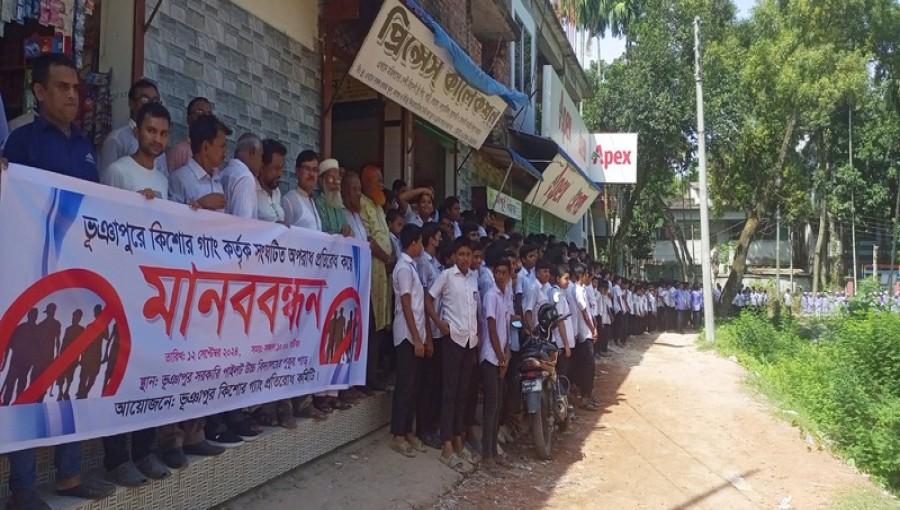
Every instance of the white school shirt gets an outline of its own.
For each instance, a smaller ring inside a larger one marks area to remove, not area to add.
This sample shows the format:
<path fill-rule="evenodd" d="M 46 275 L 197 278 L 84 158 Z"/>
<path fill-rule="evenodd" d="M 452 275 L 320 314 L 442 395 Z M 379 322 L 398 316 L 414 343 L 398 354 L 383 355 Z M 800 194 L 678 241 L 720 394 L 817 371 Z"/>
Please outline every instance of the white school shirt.
<path fill-rule="evenodd" d="M 598 303 L 599 292 L 590 285 L 585 285 L 584 287 L 588 303 L 588 307 L 589 313 L 592 319 L 597 316 L 599 312 L 599 308 Z"/>
<path fill-rule="evenodd" d="M 612 323 L 611 314 L 612 316 L 612 301 L 608 294 L 605 296 L 601 295 L 600 313 L 601 317 L 601 323 L 604 325 L 611 325 Z"/>
<path fill-rule="evenodd" d="M 258 219 L 258 196 L 257 192 L 258 184 L 257 180 L 248 167 L 238 158 L 232 158 L 221 172 L 221 180 L 227 204 L 226 209 L 227 213 L 233 216 L 250 219 Z"/>
<path fill-rule="evenodd" d="M 667 290 L 666 295 L 664 301 L 665 305 L 670 308 L 675 308 L 675 293 L 679 291 L 673 286 Z"/>
<path fill-rule="evenodd" d="M 169 175 L 169 194 L 170 200 L 184 204 L 188 204 L 212 193 L 224 194 L 219 172 L 216 168 L 211 174 L 207 173 L 192 157 L 186 165 Z M 219 209 L 218 212 L 224 212 L 224 209 Z"/>
<path fill-rule="evenodd" d="M 567 335 L 567 342 L 563 343 L 562 337 L 558 327 L 554 329 L 553 338 L 559 348 L 563 348 L 567 346 L 570 348 L 575 348 L 575 336 L 573 322 L 571 316 L 560 322 L 565 324 Z M 560 317 L 570 315 L 571 311 L 567 297 L 567 293 L 557 286 L 552 286 L 549 291 L 548 296 L 549 303 L 549 294 L 557 290 L 560 294 L 560 298 L 556 305 L 557 311 Z"/>
<path fill-rule="evenodd" d="M 128 123 L 110 132 L 104 141 L 99 154 L 98 171 L 102 183 L 102 181 L 110 165 L 123 157 L 134 154 L 139 148 L 139 143 L 134 134 L 134 129 L 136 126 L 134 119 L 129 119 Z M 165 151 L 154 161 L 154 169 L 159 172 L 164 176 L 168 176 L 169 170 L 166 161 L 166 156 Z"/>
<path fill-rule="evenodd" d="M 483 299 L 481 319 L 482 324 L 479 360 L 484 361 L 496 366 L 500 364 L 492 345 L 488 325 L 488 318 L 495 318 L 497 331 L 501 352 L 505 352 L 508 342 L 510 317 L 509 298 L 495 285 L 487 291 Z"/>
<path fill-rule="evenodd" d="M 620 285 L 613 284 L 611 288 L 612 299 L 613 307 L 613 312 L 614 314 L 622 312 L 623 310 L 621 298 L 622 292 Z"/>
<path fill-rule="evenodd" d="M 125 156 L 111 164 L 103 178 L 103 184 L 125 190 L 137 192 L 148 188 L 153 190 L 157 198 L 168 200 L 168 178 L 154 169 L 147 169 L 135 161 L 132 156 Z"/>
<path fill-rule="evenodd" d="M 532 317 L 533 325 L 536 326 L 538 322 L 537 313 L 541 305 L 548 301 L 547 294 L 550 287 L 549 283 L 541 285 L 540 282 L 535 281 L 533 285 L 528 288 L 527 292 L 523 292 L 522 305 L 523 315 L 529 311 L 532 311 Z"/>
<path fill-rule="evenodd" d="M 256 180 L 257 184 L 256 190 L 257 198 L 257 219 L 270 222 L 281 222 L 285 220 L 285 212 L 281 205 L 282 197 L 280 189 L 277 187 L 272 190 L 271 194 L 262 188 L 260 184 Z"/>
<path fill-rule="evenodd" d="M 407 209 L 404 214 L 404 218 L 405 224 L 412 224 L 421 227 L 426 223 L 426 221 L 423 221 L 420 215 L 414 210 L 410 204 L 407 204 Z M 428 222 L 434 222 L 435 220 L 434 215 L 430 216 L 427 221 Z"/>
<path fill-rule="evenodd" d="M 424 291 L 413 260 L 408 254 L 402 253 L 399 258 L 392 274 L 392 285 L 395 297 L 395 314 L 393 323 L 394 345 L 399 346 L 405 341 L 413 342 L 413 336 L 405 318 L 401 296 L 410 294 L 415 327 L 421 341 L 425 342 L 427 335 L 425 320 Z"/>
<path fill-rule="evenodd" d="M 322 232 L 322 224 L 321 219 L 311 195 L 307 194 L 304 190 L 298 188 L 288 192 L 282 197 L 281 204 L 285 214 L 285 220 L 292 226 L 318 231 Z"/>
<path fill-rule="evenodd" d="M 635 295 L 631 289 L 624 291 L 624 302 L 627 306 L 627 313 L 630 315 L 636 315 L 635 304 Z"/>
<path fill-rule="evenodd" d="M 447 321 L 450 326 L 450 337 L 453 342 L 462 347 L 468 348 L 475 347 L 478 343 L 478 316 L 481 299 L 478 288 L 478 281 L 476 273 L 472 271 L 463 274 L 459 267 L 455 265 L 443 271 L 429 290 L 429 294 L 436 300 L 440 300 L 442 304 L 441 319 Z"/>
<path fill-rule="evenodd" d="M 416 261 L 416 269 L 422 285 L 425 290 L 430 289 L 442 272 L 440 265 L 437 260 L 424 250 L 422 254 Z M 438 326 L 432 322 L 431 327 L 432 339 L 441 338 L 443 335 Z M 436 299 L 434 304 L 437 314 L 440 316 L 442 312 L 442 305 L 440 300 Z"/>
<path fill-rule="evenodd" d="M 591 338 L 590 323 L 586 322 L 582 312 L 587 310 L 590 315 L 585 289 L 583 285 L 576 283 L 570 284 L 566 291 L 566 297 L 570 309 L 573 331 L 569 331 L 569 334 L 575 336 L 578 342 Z"/>

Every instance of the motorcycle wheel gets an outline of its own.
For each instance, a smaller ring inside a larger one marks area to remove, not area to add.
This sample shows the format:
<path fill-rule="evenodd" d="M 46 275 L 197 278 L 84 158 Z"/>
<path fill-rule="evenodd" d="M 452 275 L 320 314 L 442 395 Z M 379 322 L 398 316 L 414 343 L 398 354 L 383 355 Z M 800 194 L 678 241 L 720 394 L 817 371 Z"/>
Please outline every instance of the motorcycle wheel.
<path fill-rule="evenodd" d="M 532 439 L 539 459 L 544 460 L 549 460 L 551 451 L 553 426 L 552 423 L 549 391 L 542 391 L 541 406 L 540 413 L 534 413 L 529 416 Z"/>
<path fill-rule="evenodd" d="M 557 423 L 557 427 L 560 432 L 564 432 L 567 430 L 570 423 L 570 419 L 567 417 L 564 421 Z"/>

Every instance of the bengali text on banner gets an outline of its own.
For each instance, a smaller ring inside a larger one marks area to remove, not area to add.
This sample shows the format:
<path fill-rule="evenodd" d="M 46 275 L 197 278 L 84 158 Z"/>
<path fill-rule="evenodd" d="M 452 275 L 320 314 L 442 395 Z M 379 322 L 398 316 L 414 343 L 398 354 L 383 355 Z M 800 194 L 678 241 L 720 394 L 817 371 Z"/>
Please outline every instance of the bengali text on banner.
<path fill-rule="evenodd" d="M 192 211 L 188 207 L 13 164 L 2 175 L 0 198 L 0 359 L 0 453 L 117 434 L 316 392 L 342 389 L 365 382 L 371 256 L 368 246 L 351 239 L 206 211 Z"/>

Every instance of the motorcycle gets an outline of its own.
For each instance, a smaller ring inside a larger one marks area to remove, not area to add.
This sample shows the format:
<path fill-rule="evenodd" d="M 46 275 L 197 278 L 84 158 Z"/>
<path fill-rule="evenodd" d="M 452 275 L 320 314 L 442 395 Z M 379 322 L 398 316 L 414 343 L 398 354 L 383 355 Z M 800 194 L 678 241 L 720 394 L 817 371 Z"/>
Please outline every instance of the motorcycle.
<path fill-rule="evenodd" d="M 528 418 L 533 443 L 540 459 L 547 460 L 551 456 L 554 431 L 564 432 L 567 428 L 574 410 L 568 404 L 569 381 L 567 377 L 558 375 L 556 369 L 559 350 L 552 338 L 552 331 L 568 316 L 559 316 L 554 303 L 545 303 L 538 309 L 538 325 L 531 337 L 522 347 L 522 360 L 518 368 L 523 400 L 523 409 Z M 555 292 L 551 300 L 556 301 L 561 298 Z"/>

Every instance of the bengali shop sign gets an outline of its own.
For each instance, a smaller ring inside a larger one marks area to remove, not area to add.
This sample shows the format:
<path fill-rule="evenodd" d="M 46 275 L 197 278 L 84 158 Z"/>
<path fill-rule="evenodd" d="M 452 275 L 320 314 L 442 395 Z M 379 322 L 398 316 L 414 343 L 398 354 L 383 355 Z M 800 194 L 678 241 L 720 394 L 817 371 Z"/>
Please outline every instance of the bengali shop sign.
<path fill-rule="evenodd" d="M 538 182 L 531 191 L 526 199 L 526 203 L 540 208 L 562 219 L 568 223 L 574 223 L 580 221 L 599 193 L 583 174 L 573 167 L 567 159 L 560 154 L 551 161 L 543 172 L 543 180 Z"/>
<path fill-rule="evenodd" d="M 487 201 L 488 208 L 493 210 L 497 213 L 518 220 L 522 220 L 522 202 L 491 187 L 486 187 Z"/>
<path fill-rule="evenodd" d="M 148 201 L 139 195 L 13 164 L 2 176 L 0 196 L 0 304 L 0 405 L 0 453 L 126 432 L 329 389 L 341 389 L 364 382 L 369 309 L 370 253 L 367 246 L 339 237 L 203 211 L 160 200 Z"/>
<path fill-rule="evenodd" d="M 541 135 L 549 138 L 556 142 L 584 172 L 588 170 L 592 136 L 586 127 L 577 106 L 566 91 L 564 86 L 551 65 L 545 65 L 543 69 L 543 94 Z"/>
<path fill-rule="evenodd" d="M 501 97 L 485 95 L 470 85 L 456 72 L 446 51 L 434 44 L 434 34 L 408 9 L 397 0 L 386 0 L 374 22 L 350 70 L 352 76 L 473 148 L 479 149 L 506 108 L 506 103 Z"/>

